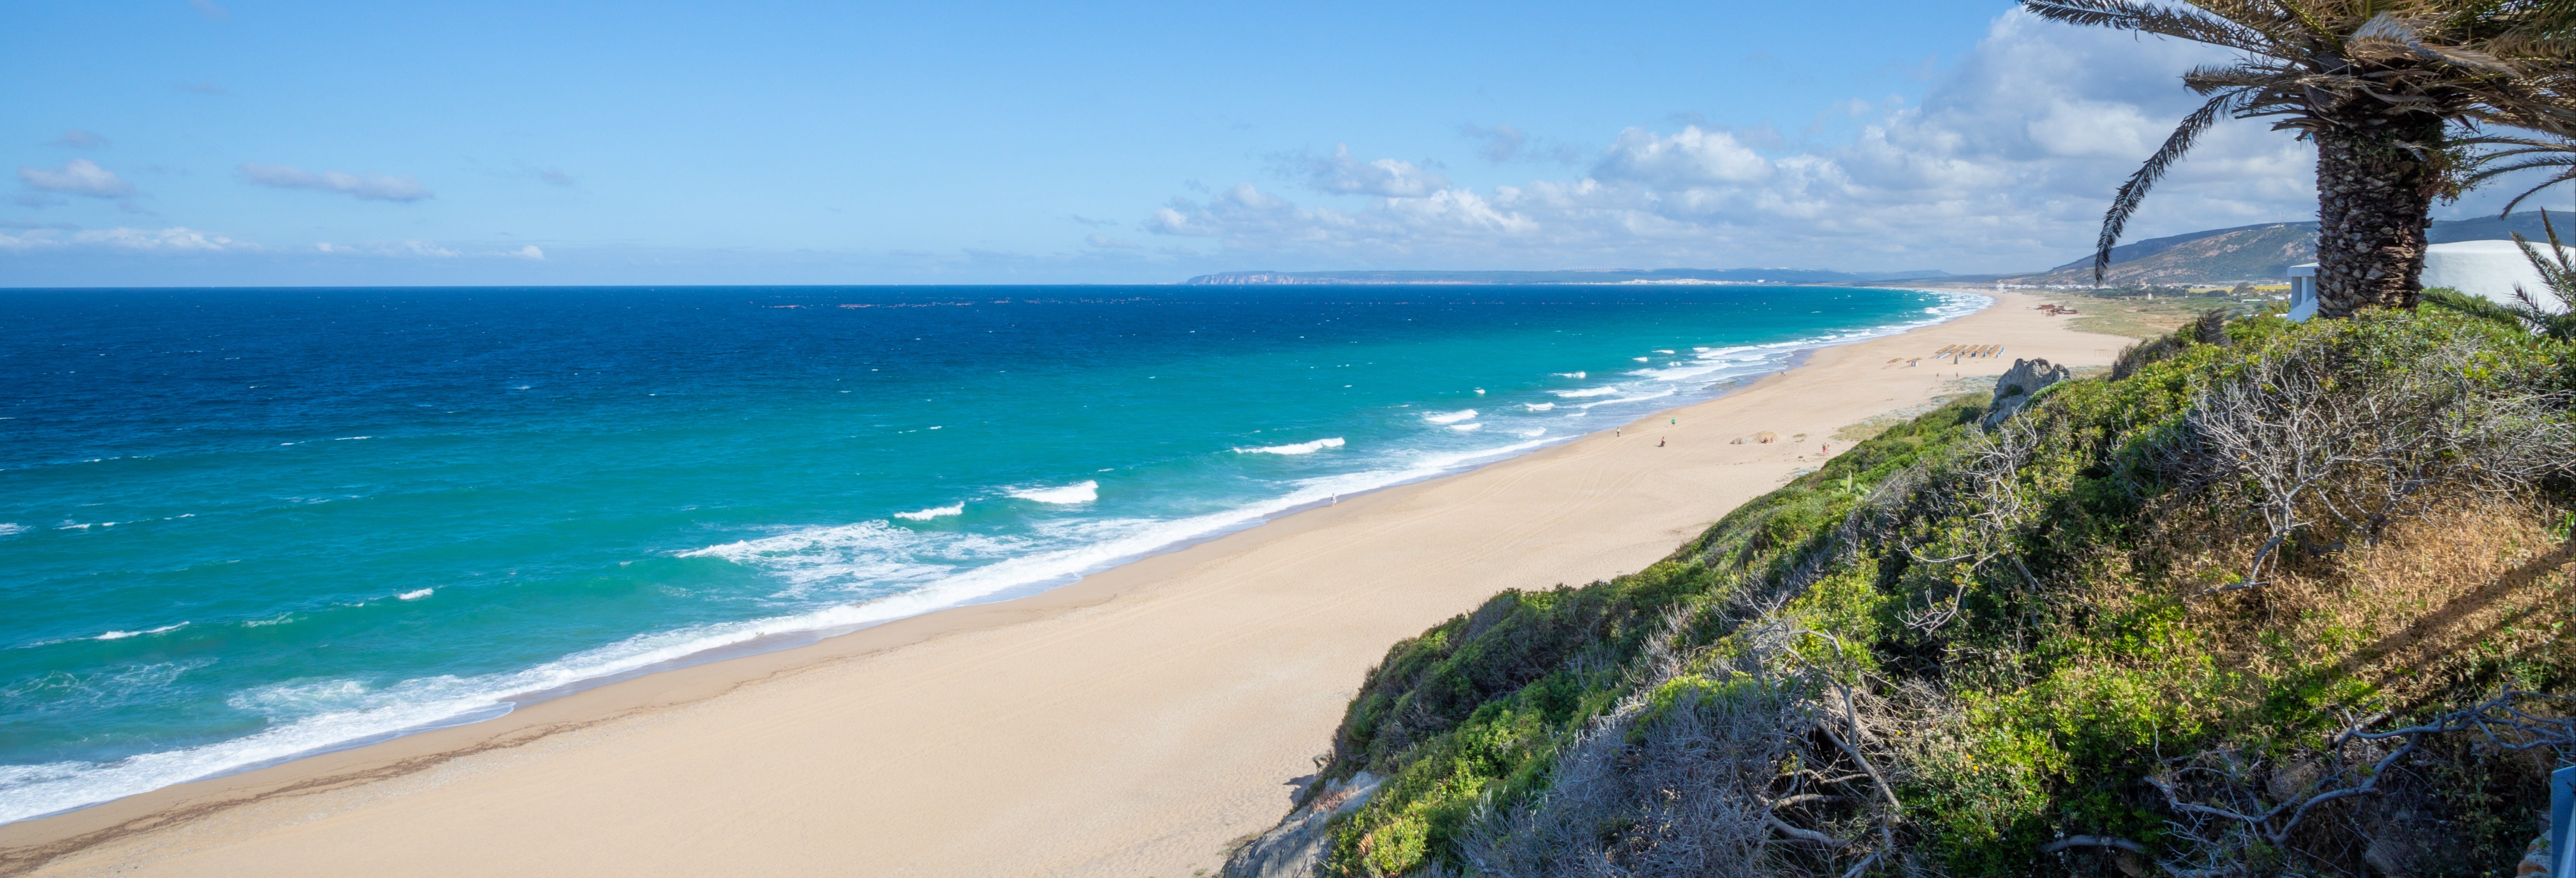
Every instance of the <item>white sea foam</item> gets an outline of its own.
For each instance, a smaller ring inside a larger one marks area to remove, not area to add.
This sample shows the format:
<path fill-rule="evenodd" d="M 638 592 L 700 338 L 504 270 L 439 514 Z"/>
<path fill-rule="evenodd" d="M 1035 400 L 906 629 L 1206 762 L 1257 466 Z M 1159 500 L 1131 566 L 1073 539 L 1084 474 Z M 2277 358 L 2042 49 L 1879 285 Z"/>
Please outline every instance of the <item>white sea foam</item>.
<path fill-rule="evenodd" d="M 1597 387 L 1569 390 L 1551 391 L 1552 394 L 1561 398 L 1584 398 L 1611 395 L 1621 392 L 1618 387 L 1612 386 Z"/>
<path fill-rule="evenodd" d="M 1542 412 L 1551 410 L 1555 407 L 1555 403 L 1534 403 L 1530 404 L 1523 404 L 1525 409 L 1532 412 Z"/>
<path fill-rule="evenodd" d="M 420 589 L 397 594 L 396 599 L 403 601 L 413 601 L 427 598 L 433 595 L 435 587 Z"/>
<path fill-rule="evenodd" d="M 1345 447 L 1345 438 L 1335 437 L 1294 444 L 1249 448 L 1233 448 L 1236 453 L 1262 453 L 1284 455 L 1297 455 L 1312 454 L 1324 449 Z"/>
<path fill-rule="evenodd" d="M 175 624 L 137 631 L 119 631 L 111 630 L 89 639 L 104 641 L 123 639 L 138 636 L 163 633 L 176 630 L 188 626 L 191 622 L 183 621 Z"/>
<path fill-rule="evenodd" d="M 1638 402 L 1664 398 L 1674 396 L 1679 392 L 1677 388 L 1665 388 L 1657 392 L 1597 401 L 1580 404 L 1579 408 L 1588 409 L 1599 406 Z"/>
<path fill-rule="evenodd" d="M 1485 425 L 1481 423 L 1467 423 L 1465 424 L 1453 424 L 1448 426 L 1449 430 L 1464 432 L 1470 432 L 1478 430 Z"/>
<path fill-rule="evenodd" d="M 1480 414 L 1474 408 L 1448 412 L 1424 412 L 1421 417 L 1426 421 L 1433 424 L 1451 424 L 1476 418 Z"/>
<path fill-rule="evenodd" d="M 14 523 L 0 523 L 0 536 L 6 536 L 18 534 L 28 531 L 29 527 Z"/>
<path fill-rule="evenodd" d="M 1010 496 L 1051 504 L 1072 504 L 1093 502 L 1098 499 L 1098 482 L 1088 480 L 1076 484 L 1052 488 L 1034 488 L 1008 491 Z"/>
<path fill-rule="evenodd" d="M 1587 371 L 1576 371 L 1570 372 L 1550 373 L 1557 377 L 1571 378 L 1580 380 L 1588 377 Z"/>
<path fill-rule="evenodd" d="M 933 507 L 911 512 L 899 512 L 893 513 L 894 517 L 910 520 L 928 520 L 940 517 L 962 515 L 964 503 L 961 502 L 941 507 Z"/>
<path fill-rule="evenodd" d="M 1518 435 L 1527 438 L 1535 438 L 1545 435 L 1548 431 L 1544 428 L 1538 428 L 1525 431 L 1518 431 Z"/>

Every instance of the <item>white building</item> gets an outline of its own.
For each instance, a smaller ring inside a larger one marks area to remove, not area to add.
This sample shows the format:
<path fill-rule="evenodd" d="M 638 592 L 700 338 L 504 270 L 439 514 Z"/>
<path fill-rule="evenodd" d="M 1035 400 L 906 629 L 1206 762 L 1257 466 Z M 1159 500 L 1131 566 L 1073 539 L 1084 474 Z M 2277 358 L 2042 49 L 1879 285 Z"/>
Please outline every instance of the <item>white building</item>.
<path fill-rule="evenodd" d="M 2428 245 L 2420 284 L 2425 288 L 2446 287 L 2503 304 L 2516 304 L 2515 288 L 2521 286 L 2546 306 L 2555 307 L 2554 299 L 2548 294 L 2540 276 L 2512 240 L 2481 240 Z M 2317 303 L 2314 290 L 2316 262 L 2291 267 L 2291 305 L 2287 316 L 2301 322 L 2316 313 Z M 2576 258 L 2576 248 L 2562 248 L 2562 252 Z"/>

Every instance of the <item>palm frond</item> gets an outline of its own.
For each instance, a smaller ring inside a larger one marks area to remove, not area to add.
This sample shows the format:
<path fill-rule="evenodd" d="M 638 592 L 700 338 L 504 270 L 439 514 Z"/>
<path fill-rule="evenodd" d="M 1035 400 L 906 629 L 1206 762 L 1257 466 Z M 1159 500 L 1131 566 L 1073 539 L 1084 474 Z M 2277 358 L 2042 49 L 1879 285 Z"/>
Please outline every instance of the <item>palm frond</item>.
<path fill-rule="evenodd" d="M 2435 287 L 2423 290 L 2420 295 L 2421 303 L 2521 330 L 2529 331 L 2532 327 L 2522 309 L 2462 293 L 2450 288 Z"/>
<path fill-rule="evenodd" d="M 2552 169 L 2545 177 L 2513 196 L 2498 214 L 2507 216 L 2521 202 L 2554 185 L 2576 179 L 2576 140 L 2546 140 L 2507 136 L 2488 136 L 2455 141 L 2467 145 L 2504 144 L 2513 148 L 2483 152 L 2470 161 L 2471 171 L 2460 178 L 2463 189 L 2483 184 L 2498 177 L 2525 171 Z"/>
<path fill-rule="evenodd" d="M 2022 8 L 2045 20 L 2088 26 L 2106 27 L 2164 35 L 2269 55 L 2273 53 L 2272 36 L 2237 22 L 2191 10 L 2123 0 L 2023 0 Z"/>
<path fill-rule="evenodd" d="M 2505 76 L 2518 75 L 2514 68 L 2489 54 L 2463 48 L 2439 45 L 2427 42 L 2414 22 L 2400 17 L 2392 10 L 2383 10 L 2352 32 L 2344 41 L 2346 52 L 2355 56 L 2402 54 L 2425 60 L 2482 70 Z"/>
<path fill-rule="evenodd" d="M 2523 235 L 2515 233 L 2511 236 L 2558 303 L 2557 312 L 2549 312 L 2517 285 L 2516 295 L 2537 317 L 2555 317 L 2576 316 L 2576 260 L 2561 244 L 2560 238 L 2545 209 L 2541 213 L 2543 228 L 2550 246 L 2549 256 L 2545 259 Z"/>
<path fill-rule="evenodd" d="M 2157 181 L 2192 148 L 2198 137 L 2216 122 L 2244 94 L 2240 89 L 2222 93 L 2185 118 L 2164 143 L 2119 189 L 2106 215 L 2098 241 L 2094 270 L 2095 283 L 2099 285 L 2105 280 L 2112 250 L 2116 245 L 2127 221 Z"/>

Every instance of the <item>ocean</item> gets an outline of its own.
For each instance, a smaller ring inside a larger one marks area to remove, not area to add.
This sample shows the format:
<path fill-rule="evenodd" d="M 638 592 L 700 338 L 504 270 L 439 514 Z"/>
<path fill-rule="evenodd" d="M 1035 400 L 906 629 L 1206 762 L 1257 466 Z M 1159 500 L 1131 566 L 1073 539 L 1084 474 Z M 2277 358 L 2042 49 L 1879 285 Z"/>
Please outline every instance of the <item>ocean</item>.
<path fill-rule="evenodd" d="M 1354 494 L 1487 464 L 1715 394 L 1784 365 L 1793 352 L 1953 317 L 1987 304 L 1975 295 L 1885 289 L 1610 286 L 0 290 L 0 714 L 0 823 L 53 813 L 177 783 L 508 712 L 514 704 L 680 663 L 711 649 L 782 646 L 938 608 L 1031 594 L 1113 565 Z"/>

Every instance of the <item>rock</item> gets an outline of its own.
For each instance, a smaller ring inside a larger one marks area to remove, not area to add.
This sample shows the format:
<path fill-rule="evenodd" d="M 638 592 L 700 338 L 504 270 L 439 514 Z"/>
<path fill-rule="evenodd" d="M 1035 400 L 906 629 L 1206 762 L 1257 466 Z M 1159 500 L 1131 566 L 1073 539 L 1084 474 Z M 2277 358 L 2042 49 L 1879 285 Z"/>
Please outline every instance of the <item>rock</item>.
<path fill-rule="evenodd" d="M 1359 808 L 1376 790 L 1383 780 L 1363 770 L 1345 782 L 1331 781 L 1308 802 L 1290 813 L 1278 825 L 1233 851 L 1220 874 L 1225 878 L 1310 878 L 1317 875 L 1330 837 L 1325 830 L 1332 818 Z"/>
<path fill-rule="evenodd" d="M 2026 406 L 2043 388 L 2071 377 L 2069 368 L 2051 364 L 2045 359 L 2017 359 L 2014 366 L 1998 380 L 1990 410 L 1982 425 L 1991 429 Z"/>

